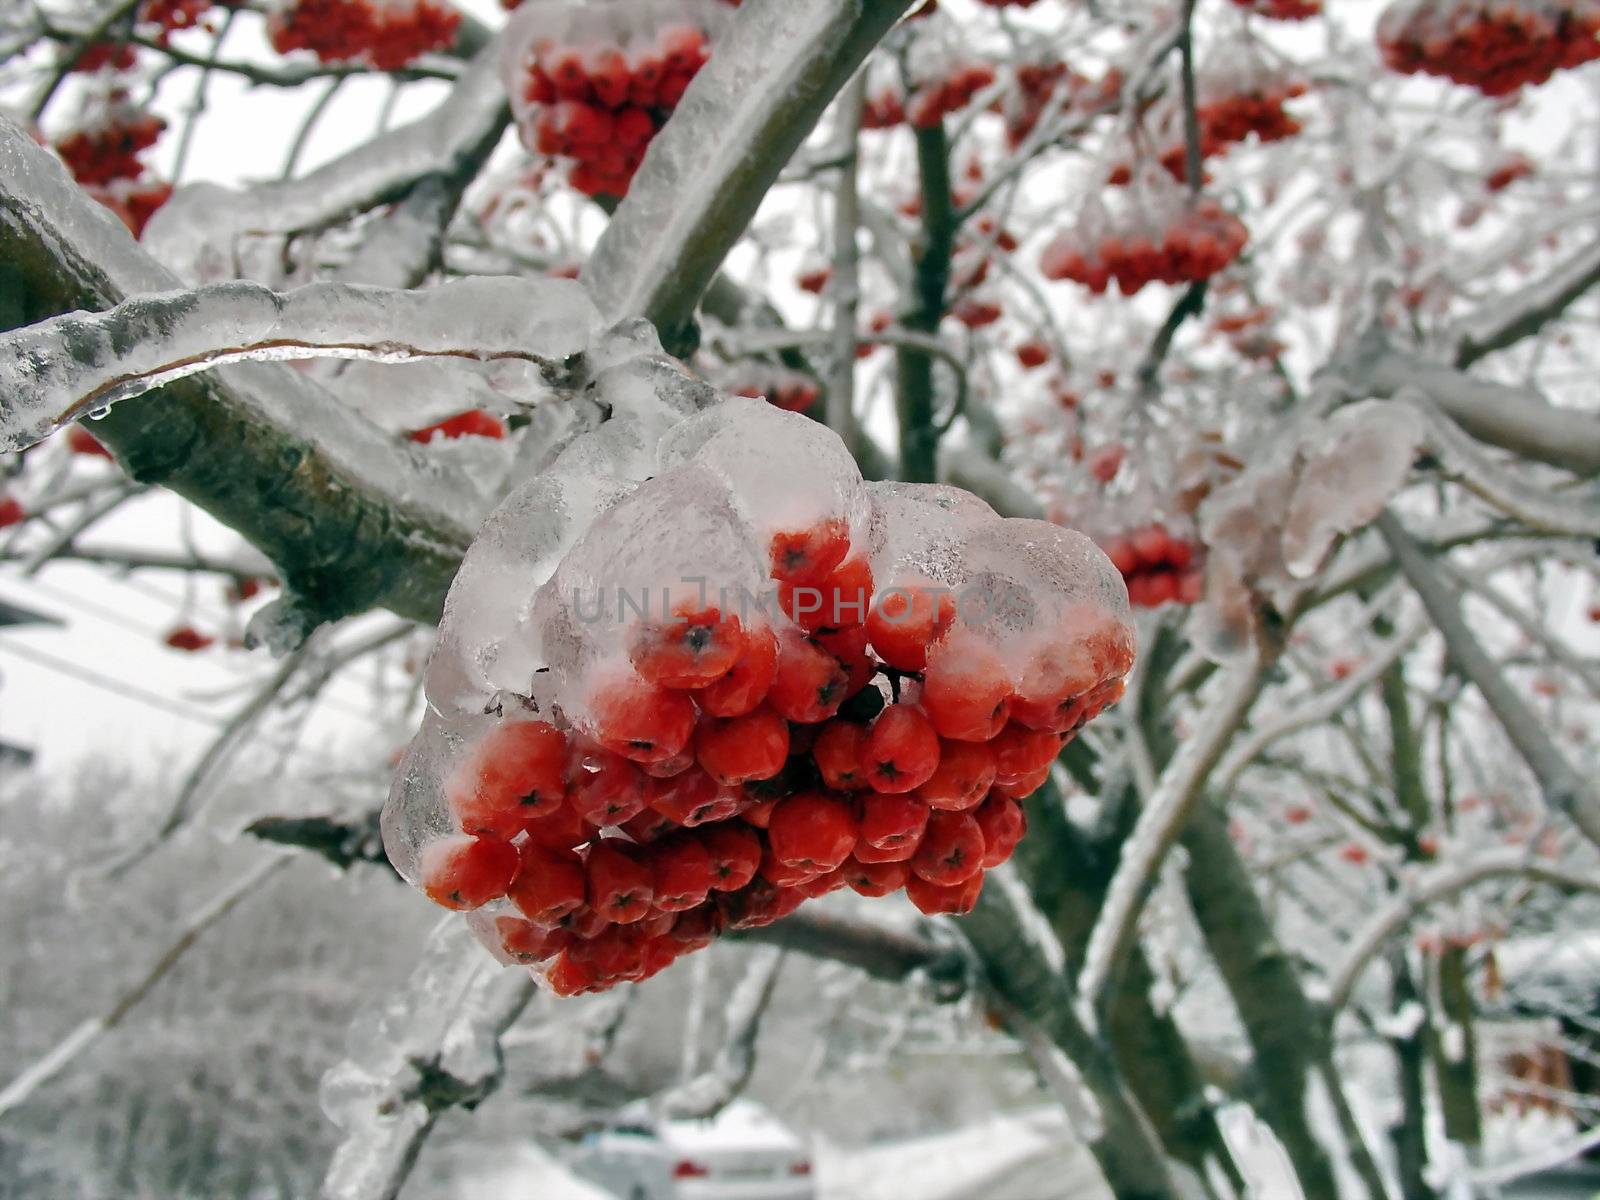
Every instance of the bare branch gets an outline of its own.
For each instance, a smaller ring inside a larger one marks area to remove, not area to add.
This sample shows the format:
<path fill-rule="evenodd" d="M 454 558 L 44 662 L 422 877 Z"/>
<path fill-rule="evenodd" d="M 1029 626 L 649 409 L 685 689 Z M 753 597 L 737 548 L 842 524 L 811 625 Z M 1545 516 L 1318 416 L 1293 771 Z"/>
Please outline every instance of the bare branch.
<path fill-rule="evenodd" d="M 681 1083 L 658 1098 L 662 1113 L 673 1118 L 708 1118 L 723 1109 L 745 1089 L 755 1065 L 755 1042 L 776 984 L 784 952 L 767 946 L 753 954 L 745 972 L 728 997 L 724 1008 L 726 1032 L 723 1044 L 707 1071 Z"/>
<path fill-rule="evenodd" d="M 1452 330 L 1452 339 L 1457 346 L 1455 365 L 1463 370 L 1485 356 L 1535 334 L 1551 321 L 1560 317 L 1571 304 L 1600 282 L 1600 240 L 1562 261 L 1549 276 L 1531 281 L 1511 294 L 1497 297 L 1495 301 L 1458 322 Z"/>

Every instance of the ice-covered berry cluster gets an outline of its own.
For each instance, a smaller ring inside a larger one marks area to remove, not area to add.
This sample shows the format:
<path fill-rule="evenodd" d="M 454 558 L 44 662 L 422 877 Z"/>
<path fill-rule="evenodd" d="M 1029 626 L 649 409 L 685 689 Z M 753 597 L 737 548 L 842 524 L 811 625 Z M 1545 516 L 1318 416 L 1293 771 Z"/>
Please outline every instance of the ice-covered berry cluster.
<path fill-rule="evenodd" d="M 1066 741 L 1120 695 L 1134 652 L 1124 584 L 1089 538 L 1046 522 L 1003 519 L 971 494 L 936 485 L 866 484 L 839 438 L 821 425 L 758 400 L 700 398 L 705 407 L 666 423 L 613 418 L 505 503 L 479 535 L 453 588 L 427 681 L 431 708 L 401 767 L 384 819 L 386 846 L 400 871 L 442 905 L 467 912 L 471 928 L 503 961 L 527 964 L 558 993 L 573 994 L 646 977 L 727 930 L 760 927 L 837 888 L 875 897 L 902 891 L 925 913 L 963 913 L 975 904 L 986 870 L 1008 859 L 1025 830 L 1020 801 L 1042 784 Z M 635 372 L 611 394 L 639 396 Z"/>
<path fill-rule="evenodd" d="M 1600 4 L 1592 0 L 1396 0 L 1381 14 L 1377 27 L 1377 42 L 1387 65 L 1396 72 L 1438 75 L 1493 96 L 1507 95 L 1526 85 L 1543 83 L 1558 69 L 1575 67 L 1600 57 Z"/>
<path fill-rule="evenodd" d="M 522 7 L 507 28 L 502 73 L 524 144 L 540 155 L 571 160 L 570 184 L 587 195 L 624 196 L 651 140 L 676 107 L 693 77 L 709 58 L 714 37 L 730 14 L 726 0 L 609 0 L 588 4 L 562 1 Z"/>
<path fill-rule="evenodd" d="M 87 187 L 111 184 L 115 181 L 137 179 L 145 172 L 140 156 L 158 140 L 167 125 L 161 118 L 137 106 L 125 94 L 113 93 L 102 106 L 95 106 L 96 115 L 73 129 L 55 142 L 54 146 L 77 182 Z"/>
<path fill-rule="evenodd" d="M 800 371 L 785 367 L 761 364 L 742 364 L 730 389 L 738 396 L 763 399 L 778 408 L 792 412 L 804 412 L 811 408 L 819 398 L 820 390 L 816 379 Z"/>
<path fill-rule="evenodd" d="M 425 53 L 446 49 L 454 42 L 462 14 L 451 5 L 421 0 L 291 0 L 274 11 L 269 21 L 270 44 L 280 53 L 307 49 L 323 62 L 363 61 L 380 70 L 399 70 Z"/>
<path fill-rule="evenodd" d="M 1199 602 L 1203 589 L 1203 572 L 1200 566 L 1200 548 L 1193 539 L 1176 535 L 1159 521 L 1118 535 L 1100 539 L 1101 546 L 1126 583 L 1132 606 L 1154 608 L 1170 602 L 1187 605 Z"/>
<path fill-rule="evenodd" d="M 1174 284 L 1209 279 L 1233 262 L 1249 238 L 1243 223 L 1212 199 L 1191 197 L 1160 171 L 1147 171 L 1113 211 L 1095 198 L 1084 207 L 1076 224 L 1058 234 L 1044 249 L 1039 266 L 1047 280 L 1072 280 L 1102 294 L 1114 280 L 1121 293 L 1129 296 L 1152 282 Z"/>

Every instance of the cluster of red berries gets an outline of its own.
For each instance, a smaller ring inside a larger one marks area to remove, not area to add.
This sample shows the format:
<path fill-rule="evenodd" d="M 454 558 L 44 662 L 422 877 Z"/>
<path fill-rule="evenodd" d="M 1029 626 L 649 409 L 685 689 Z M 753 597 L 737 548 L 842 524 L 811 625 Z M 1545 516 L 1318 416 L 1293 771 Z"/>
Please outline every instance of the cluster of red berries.
<path fill-rule="evenodd" d="M 762 927 L 812 899 L 846 887 L 871 898 L 903 891 L 923 913 L 965 913 L 976 903 L 985 872 L 1009 858 L 1026 829 L 1020 801 L 1043 783 L 1064 744 L 1121 694 L 1134 647 L 1113 568 L 1085 537 L 1043 522 L 1004 520 L 969 494 L 933 485 L 863 484 L 837 439 L 821 425 L 737 398 L 682 422 L 660 445 L 660 473 L 597 518 L 534 598 L 534 628 L 550 664 L 533 697 L 419 736 L 408 753 L 385 819 L 385 837 L 399 868 L 440 905 L 469 912 L 472 929 L 504 961 L 527 964 L 560 995 L 592 991 L 647 977 L 726 930 Z M 703 563 L 695 592 L 660 587 L 662 610 L 575 628 L 582 603 L 562 593 L 606 564 L 625 571 L 618 548 L 660 546 L 670 564 Z M 778 611 L 737 611 L 721 581 L 724 550 L 749 564 L 776 594 Z M 786 488 L 786 474 L 817 472 L 809 487 Z M 702 494 L 713 477 L 729 485 L 722 495 Z M 736 547 L 714 531 L 743 531 Z"/>
<path fill-rule="evenodd" d="M 741 367 L 740 381 L 732 388 L 734 394 L 750 398 L 762 399 L 780 409 L 792 412 L 805 412 L 819 399 L 820 390 L 815 379 L 799 371 L 787 368 L 761 365 L 747 365 Z"/>
<path fill-rule="evenodd" d="M 1101 546 L 1126 583 L 1130 603 L 1136 607 L 1154 608 L 1170 602 L 1191 605 L 1199 601 L 1203 588 L 1203 574 L 1197 563 L 1198 556 L 1196 543 L 1173 535 L 1161 523 L 1154 523 L 1116 537 L 1102 539 Z"/>
<path fill-rule="evenodd" d="M 1377 26 L 1377 40 L 1386 64 L 1396 72 L 1438 75 L 1495 97 L 1510 94 L 1525 85 L 1543 83 L 1558 69 L 1575 67 L 1600 57 L 1600 4 L 1593 0 L 1397 0 L 1382 13 Z"/>
<path fill-rule="evenodd" d="M 933 128 L 947 115 L 957 112 L 969 105 L 977 93 L 995 83 L 996 73 L 991 64 L 976 62 L 955 65 L 942 77 L 921 83 L 905 103 L 906 121 L 916 128 Z"/>
<path fill-rule="evenodd" d="M 78 73 L 92 73 L 102 71 L 118 72 L 132 69 L 138 60 L 136 50 L 132 45 L 105 40 L 89 46 L 75 61 L 71 70 Z"/>
<path fill-rule="evenodd" d="M 424 0 L 293 0 L 274 13 L 269 22 L 270 44 L 280 53 L 307 49 L 324 62 L 361 60 L 380 70 L 399 70 L 426 53 L 447 48 L 454 42 L 461 18 L 460 12 L 448 4 L 437 4 Z"/>
<path fill-rule="evenodd" d="M 1018 148 L 1036 126 L 1046 107 L 1062 88 L 1066 88 L 1068 108 L 1095 111 L 1114 103 L 1120 94 L 1123 81 L 1120 72 L 1113 67 L 1098 82 L 1070 69 L 1063 63 L 1055 61 L 1018 64 L 1014 69 L 1014 88 L 995 102 L 995 109 L 1004 119 L 1007 142 L 1012 149 Z"/>
<path fill-rule="evenodd" d="M 136 179 L 119 179 L 105 185 L 89 185 L 84 188 L 90 195 L 120 218 L 135 238 L 140 237 L 150 218 L 173 194 L 173 184 L 147 176 Z"/>
<path fill-rule="evenodd" d="M 411 431 L 406 435 L 409 440 L 425 445 L 436 440 L 454 440 L 466 437 L 479 437 L 493 439 L 504 439 L 507 431 L 504 422 L 493 414 L 480 410 L 467 410 L 444 419 L 431 425 Z"/>
<path fill-rule="evenodd" d="M 574 160 L 569 182 L 584 195 L 625 195 L 650 143 L 710 55 L 712 38 L 724 14 L 716 3 L 685 0 L 658 0 L 653 5 L 602 5 L 589 9 L 569 4 L 536 6 L 521 11 L 510 27 L 504 69 L 524 144 L 541 155 Z"/>
<path fill-rule="evenodd" d="M 1322 0 L 1232 0 L 1237 5 L 1258 15 L 1277 20 L 1294 21 L 1306 20 L 1320 15 L 1322 11 Z"/>
<path fill-rule="evenodd" d="M 143 0 L 136 11 L 138 22 L 159 26 L 163 40 L 169 32 L 201 26 L 209 10 L 213 7 L 213 0 Z"/>
<path fill-rule="evenodd" d="M 138 156 L 156 143 L 166 126 L 159 116 L 133 108 L 124 98 L 114 96 L 103 117 L 95 123 L 76 129 L 55 143 L 55 148 L 76 180 L 84 186 L 106 185 L 118 180 L 138 179 L 145 169 Z"/>
<path fill-rule="evenodd" d="M 1108 230 L 1091 239 L 1080 228 L 1063 231 L 1043 251 L 1040 264 L 1042 273 L 1049 280 L 1074 280 L 1098 294 L 1105 292 L 1113 279 L 1123 295 L 1131 295 L 1152 282 L 1175 284 L 1211 278 L 1235 260 L 1249 238 L 1243 223 L 1212 199 L 1201 199 L 1184 209 L 1161 231 L 1137 227 Z"/>

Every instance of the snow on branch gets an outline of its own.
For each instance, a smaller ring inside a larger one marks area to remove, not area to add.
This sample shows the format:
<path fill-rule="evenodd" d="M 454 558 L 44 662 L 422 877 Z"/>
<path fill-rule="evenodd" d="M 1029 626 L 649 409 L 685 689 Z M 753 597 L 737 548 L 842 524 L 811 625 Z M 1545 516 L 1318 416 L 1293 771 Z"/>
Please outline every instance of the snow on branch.
<path fill-rule="evenodd" d="M 687 326 L 699 299 L 769 189 L 831 101 L 876 44 L 910 5 L 911 0 L 746 0 L 707 65 L 695 77 L 671 119 L 653 141 L 640 169 L 584 271 L 600 309 L 611 320 L 640 315 L 654 322 L 669 345 Z"/>
<path fill-rule="evenodd" d="M 319 282 L 281 293 L 244 280 L 130 299 L 103 313 L 68 313 L 0 336 L 0 449 L 17 450 L 40 441 L 69 422 L 188 375 L 243 361 L 341 357 L 393 363 L 443 357 L 485 362 L 511 360 L 532 364 L 552 378 L 559 361 L 584 349 L 595 315 L 580 284 L 567 280 L 484 277 L 450 281 L 430 289 L 404 290 Z"/>
<path fill-rule="evenodd" d="M 1600 281 L 1600 239 L 1561 263 L 1550 275 L 1531 281 L 1510 295 L 1499 297 L 1457 323 L 1450 338 L 1457 345 L 1456 366 L 1465 368 L 1483 357 L 1536 333 Z"/>
<path fill-rule="evenodd" d="M 1600 793 L 1594 781 L 1580 775 L 1551 739 L 1542 720 L 1524 702 L 1466 624 L 1461 613 L 1458 591 L 1443 578 L 1391 511 L 1383 514 L 1376 523 L 1399 567 L 1428 612 L 1445 643 L 1451 661 L 1474 684 L 1539 783 L 1549 808 L 1568 814 L 1589 840 L 1600 847 Z"/>
<path fill-rule="evenodd" d="M 722 1046 L 708 1069 L 661 1095 L 658 1106 L 669 1118 L 704 1118 L 717 1114 L 743 1091 L 755 1066 L 755 1046 L 762 1019 L 773 995 L 784 953 L 775 947 L 760 947 L 752 954 L 746 970 L 725 1002 L 726 1033 Z"/>
<path fill-rule="evenodd" d="M 1386 906 L 1380 909 L 1355 933 L 1342 958 L 1330 975 L 1328 1008 L 1334 1016 L 1347 1005 L 1364 969 L 1392 938 L 1405 929 L 1414 918 L 1429 907 L 1454 896 L 1479 883 L 1496 878 L 1520 878 L 1546 883 L 1561 889 L 1600 894 L 1600 878 L 1537 859 L 1530 847 L 1511 847 L 1487 852 L 1462 862 L 1440 864 L 1415 874 Z"/>
<path fill-rule="evenodd" d="M 260 184 L 242 191 L 204 182 L 180 188 L 151 220 L 142 239 L 154 255 L 191 283 L 229 276 L 233 242 L 244 235 L 287 234 L 321 227 L 399 196 L 427 176 L 449 176 L 477 162 L 499 140 L 510 118 L 506 97 L 496 71 L 498 45 L 490 45 L 469 63 L 444 101 L 427 115 L 370 140 L 298 179 Z"/>

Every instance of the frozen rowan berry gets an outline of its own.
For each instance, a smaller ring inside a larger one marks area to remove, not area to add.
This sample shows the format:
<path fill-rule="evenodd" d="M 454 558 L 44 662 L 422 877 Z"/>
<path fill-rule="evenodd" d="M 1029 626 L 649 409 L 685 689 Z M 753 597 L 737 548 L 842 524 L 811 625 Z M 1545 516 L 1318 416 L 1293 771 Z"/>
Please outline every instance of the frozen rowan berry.
<path fill-rule="evenodd" d="M 206 649 L 215 644 L 216 639 L 199 631 L 191 626 L 185 625 L 172 630 L 162 641 L 170 648 L 192 653 Z"/>
<path fill-rule="evenodd" d="M 599 841 L 590 847 L 585 864 L 586 868 L 589 902 L 595 912 L 618 924 L 628 924 L 641 920 L 649 911 L 654 901 L 654 887 L 649 865 L 639 859 L 639 851 L 625 851 L 617 841 Z"/>
<path fill-rule="evenodd" d="M 1012 721 L 991 742 L 996 768 L 996 779 L 1003 784 L 1014 784 L 1054 762 L 1061 750 L 1062 740 L 1060 735 L 1046 731 L 1033 731 Z"/>
<path fill-rule="evenodd" d="M 596 826 L 619 825 L 637 815 L 644 809 L 647 798 L 648 778 L 636 763 L 601 747 L 586 747 L 574 755 L 568 784 L 569 806 L 585 821 Z"/>
<path fill-rule="evenodd" d="M 857 555 L 851 557 L 818 580 L 802 582 L 781 581 L 779 589 L 780 610 L 797 625 L 809 632 L 858 627 L 867 620 L 871 606 L 873 579 L 870 565 L 864 557 Z"/>
<path fill-rule="evenodd" d="M 647 849 L 645 857 L 652 874 L 656 909 L 674 914 L 696 906 L 705 901 L 715 881 L 714 865 L 710 853 L 701 840 L 689 834 L 681 834 L 660 840 Z"/>
<path fill-rule="evenodd" d="M 83 426 L 75 424 L 68 430 L 67 441 L 68 447 L 73 454 L 90 457 L 98 457 L 110 460 L 113 456 L 109 450 Z"/>
<path fill-rule="evenodd" d="M 965 811 L 981 803 L 994 781 L 996 772 L 994 753 L 989 743 L 942 741 L 939 763 L 933 775 L 916 790 L 916 797 L 931 808 L 952 811 Z"/>
<path fill-rule="evenodd" d="M 655 781 L 649 792 L 648 806 L 658 814 L 686 828 L 725 819 L 739 813 L 745 805 L 745 798 L 738 786 L 722 784 L 697 765 L 669 780 Z"/>
<path fill-rule="evenodd" d="M 718 909 L 714 903 L 704 903 L 678 914 L 669 937 L 680 945 L 684 953 L 709 946 L 721 931 L 721 917 Z"/>
<path fill-rule="evenodd" d="M 920 837 L 884 847 L 876 847 L 863 840 L 859 840 L 853 854 L 858 861 L 869 864 L 876 864 L 892 862 L 909 862 L 914 856 L 920 844 Z"/>
<path fill-rule="evenodd" d="M 833 797 L 813 792 L 798 795 L 779 801 L 770 815 L 767 830 L 769 845 L 775 858 L 784 864 L 808 867 L 814 871 L 832 870 L 847 858 L 857 842 L 857 823 L 847 804 Z"/>
<path fill-rule="evenodd" d="M 912 796 L 903 794 L 884 794 L 875 792 L 863 797 L 860 821 L 860 840 L 868 845 L 881 849 L 920 843 L 929 815 L 928 806 Z"/>
<path fill-rule="evenodd" d="M 660 763 L 674 758 L 684 750 L 691 738 L 696 718 L 693 702 L 681 692 L 656 686 L 640 678 L 623 675 L 597 689 L 591 703 L 596 740 L 609 749 L 639 763 Z"/>
<path fill-rule="evenodd" d="M 773 535 L 769 544 L 772 578 L 792 584 L 818 584 L 846 559 L 850 549 L 849 531 L 845 521 L 829 517 L 808 528 L 778 532 Z"/>
<path fill-rule="evenodd" d="M 796 864 L 786 863 L 776 858 L 770 846 L 765 851 L 758 870 L 760 878 L 773 886 L 783 888 L 794 888 L 826 872 L 827 868 L 822 868 L 810 863 Z"/>
<path fill-rule="evenodd" d="M 568 957 L 590 964 L 604 981 L 616 982 L 636 977 L 642 972 L 642 953 L 645 940 L 637 929 L 622 925 L 612 925 L 591 938 L 573 942 L 566 952 Z"/>
<path fill-rule="evenodd" d="M 1012 689 L 1009 675 L 997 652 L 972 632 L 954 630 L 931 652 L 920 698 L 923 709 L 941 737 L 961 741 L 988 741 L 1003 728 L 1009 716 Z"/>
<path fill-rule="evenodd" d="M 640 623 L 631 631 L 628 656 L 643 679 L 663 687 L 689 689 L 707 686 L 728 673 L 744 652 L 746 641 L 741 622 L 733 615 L 725 615 L 715 606 L 698 608 L 691 604 L 680 604 L 665 621 Z"/>
<path fill-rule="evenodd" d="M 971 815 L 965 813 L 935 811 L 930 814 L 928 825 L 916 854 L 911 861 L 911 869 L 918 876 L 934 884 L 947 885 L 960 883 L 982 869 L 985 847 L 980 827 Z"/>
<path fill-rule="evenodd" d="M 849 694 L 850 675 L 845 666 L 824 648 L 797 629 L 789 628 L 781 635 L 777 673 L 767 696 L 768 704 L 787 720 L 803 724 L 820 722 L 835 714 Z"/>
<path fill-rule="evenodd" d="M 742 820 L 751 827 L 764 830 L 769 822 L 771 811 L 776 805 L 780 797 L 773 797 L 768 799 L 753 801 L 741 810 L 739 814 Z"/>
<path fill-rule="evenodd" d="M 6 528 L 19 524 L 26 519 L 28 514 L 23 505 L 13 496 L 0 497 L 0 528 Z"/>
<path fill-rule="evenodd" d="M 876 791 L 886 793 L 908 793 L 927 781 L 937 769 L 940 753 L 939 737 L 925 714 L 907 703 L 887 707 L 874 722 L 864 745 L 863 758 L 868 784 Z"/>
<path fill-rule="evenodd" d="M 905 887 L 908 898 L 923 913 L 929 915 L 961 915 L 971 912 L 976 904 L 983 885 L 984 875 L 980 870 L 962 882 L 951 885 L 938 885 L 913 873 L 907 880 Z"/>
<path fill-rule="evenodd" d="M 592 939 L 614 923 L 607 917 L 587 905 L 566 916 L 560 923 L 560 927 L 570 933 L 574 938 Z"/>
<path fill-rule="evenodd" d="M 835 891 L 841 890 L 849 885 L 849 880 L 842 865 L 832 870 L 821 873 L 796 883 L 794 888 L 808 899 L 818 899 Z"/>
<path fill-rule="evenodd" d="M 1050 348 L 1043 342 L 1035 339 L 1023 342 L 1015 348 L 1015 354 L 1020 365 L 1026 370 L 1032 370 L 1041 366 L 1050 359 Z"/>
<path fill-rule="evenodd" d="M 860 895 L 874 898 L 887 896 L 905 887 L 910 874 L 909 866 L 905 861 L 877 863 L 864 862 L 853 855 L 840 869 L 849 887 Z"/>
<path fill-rule="evenodd" d="M 778 670 L 778 639 L 770 627 L 763 624 L 748 627 L 745 631 L 743 652 L 728 672 L 715 681 L 693 693 L 696 703 L 702 712 L 712 717 L 738 717 L 751 712 L 765 699 Z"/>
<path fill-rule="evenodd" d="M 461 911 L 473 910 L 505 894 L 517 872 L 520 860 L 516 848 L 500 839 L 463 834 L 439 839 L 428 845 L 421 853 L 422 890 L 437 904 Z"/>
<path fill-rule="evenodd" d="M 1052 764 L 1046 763 L 1008 783 L 997 780 L 990 791 L 998 795 L 1019 801 L 1025 799 L 1045 784 L 1049 778 Z"/>
<path fill-rule="evenodd" d="M 696 832 L 699 840 L 706 850 L 710 861 L 711 889 L 719 892 L 734 891 L 745 886 L 754 876 L 760 864 L 762 853 L 761 839 L 754 829 L 737 822 L 720 822 L 704 827 Z"/>
<path fill-rule="evenodd" d="M 502 916 L 495 919 L 494 927 L 502 951 L 517 962 L 529 965 L 551 959 L 570 943 L 571 937 L 565 930 L 548 928 L 518 917 Z"/>
<path fill-rule="evenodd" d="M 586 877 L 583 863 L 574 852 L 549 849 L 530 842 L 521 849 L 521 868 L 507 894 L 512 903 L 530 920 L 544 926 L 555 926 L 586 903 Z"/>
<path fill-rule="evenodd" d="M 582 994 L 594 988 L 599 983 L 599 973 L 592 964 L 581 962 L 573 958 L 569 951 L 563 951 L 556 958 L 545 976 L 546 981 L 556 995 L 566 997 Z"/>
<path fill-rule="evenodd" d="M 489 413 L 478 410 L 470 410 L 447 418 L 429 426 L 411 431 L 406 435 L 409 440 L 425 445 L 436 440 L 455 440 L 467 437 L 483 437 L 491 439 L 503 439 L 506 435 L 506 427 L 500 419 Z"/>
<path fill-rule="evenodd" d="M 866 625 L 873 650 L 888 664 L 902 671 L 922 671 L 927 665 L 927 650 L 945 634 L 956 616 L 955 598 L 946 590 L 919 585 L 887 589 L 878 599 L 867 618 Z"/>
<path fill-rule="evenodd" d="M 453 776 L 450 787 L 450 805 L 457 822 L 465 832 L 509 837 L 520 831 L 530 820 L 549 815 L 563 804 L 566 792 L 567 739 L 561 731 L 543 721 L 510 721 L 491 730 L 479 740 Z"/>
<path fill-rule="evenodd" d="M 784 719 L 770 708 L 762 707 L 745 716 L 729 718 L 709 718 L 702 720 L 696 732 L 694 745 L 697 762 L 710 775 L 722 784 L 738 784 L 751 780 L 770 779 L 782 770 L 789 753 L 790 741 L 789 727 Z"/>
<path fill-rule="evenodd" d="M 998 795 L 991 796 L 972 814 L 984 839 L 985 851 L 982 864 L 986 869 L 995 867 L 1009 859 L 1026 831 L 1027 823 L 1024 811 L 1018 801 Z"/>
<path fill-rule="evenodd" d="M 528 821 L 523 826 L 532 842 L 549 848 L 565 850 L 574 848 L 590 840 L 595 833 L 595 826 L 584 820 L 570 805 L 563 805 L 554 812 Z"/>
<path fill-rule="evenodd" d="M 805 901 L 804 895 L 791 888 L 774 885 L 759 876 L 747 887 L 720 897 L 719 904 L 726 929 L 743 930 L 764 927 L 790 914 Z"/>
<path fill-rule="evenodd" d="M 864 626 L 858 625 L 822 631 L 814 634 L 812 640 L 843 666 L 847 674 L 846 695 L 853 697 L 871 682 L 878 670 L 878 665 L 872 656 Z"/>
<path fill-rule="evenodd" d="M 835 791 L 854 791 L 868 786 L 866 765 L 863 756 L 868 730 L 863 724 L 839 719 L 834 719 L 820 726 L 811 750 L 812 758 L 827 787 Z"/>

